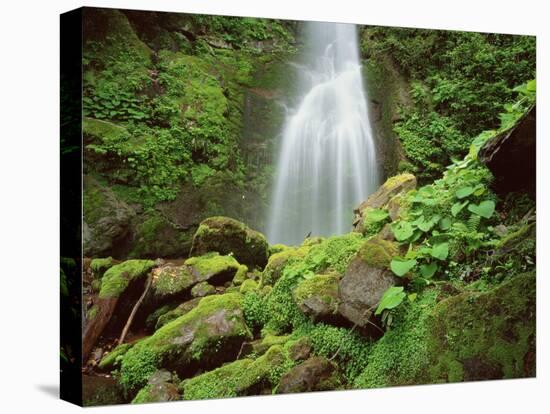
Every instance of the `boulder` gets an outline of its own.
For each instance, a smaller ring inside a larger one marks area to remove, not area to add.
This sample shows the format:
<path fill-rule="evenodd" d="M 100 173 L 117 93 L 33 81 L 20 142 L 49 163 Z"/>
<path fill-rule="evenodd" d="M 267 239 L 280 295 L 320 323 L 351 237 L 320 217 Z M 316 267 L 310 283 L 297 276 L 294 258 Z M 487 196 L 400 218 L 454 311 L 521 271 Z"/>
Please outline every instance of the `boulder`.
<path fill-rule="evenodd" d="M 158 370 L 150 377 L 146 386 L 140 390 L 136 396 L 132 401 L 132 404 L 156 402 L 163 402 L 180 400 L 179 388 L 174 384 L 179 380 L 167 370 Z"/>
<path fill-rule="evenodd" d="M 195 285 L 191 290 L 191 295 L 196 298 L 201 298 L 206 296 L 211 295 L 216 293 L 216 288 L 207 282 L 203 281 Z"/>
<path fill-rule="evenodd" d="M 378 214 L 380 209 L 387 209 L 392 220 L 398 217 L 401 198 L 396 196 L 406 194 L 407 192 L 416 188 L 417 182 L 416 177 L 409 173 L 404 173 L 399 175 L 388 178 L 384 184 L 378 188 L 376 192 L 369 196 L 367 200 L 354 209 L 355 217 L 353 223 L 354 231 L 362 233 L 366 232 L 365 223 L 369 224 L 368 213 Z"/>
<path fill-rule="evenodd" d="M 83 241 L 83 255 L 95 257 L 110 254 L 119 242 L 128 236 L 131 219 L 135 214 L 133 210 L 125 203 L 117 198 L 113 191 L 109 188 L 103 186 L 90 176 L 84 176 L 83 208 L 84 212 L 83 231 L 82 235 Z"/>
<path fill-rule="evenodd" d="M 348 266 L 339 284 L 340 305 L 339 312 L 344 318 L 361 328 L 369 328 L 369 322 L 372 317 L 377 305 L 383 294 L 388 288 L 400 282 L 393 274 L 389 268 L 392 257 L 399 253 L 395 243 L 375 237 L 365 242 Z"/>
<path fill-rule="evenodd" d="M 193 288 L 198 284 L 205 283 L 211 285 L 220 285 L 232 280 L 240 267 L 239 263 L 231 256 L 222 256 L 217 253 L 210 253 L 203 256 L 190 258 L 185 261 L 183 265 L 175 265 L 169 263 L 156 269 L 153 273 L 153 280 L 149 296 L 147 300 L 148 306 L 152 308 L 156 308 L 169 301 L 186 298 L 190 295 Z"/>
<path fill-rule="evenodd" d="M 161 327 L 187 313 L 196 307 L 199 303 L 202 298 L 194 298 L 179 305 L 175 308 L 159 316 L 156 322 L 155 329 L 156 330 L 160 329 Z"/>
<path fill-rule="evenodd" d="M 232 362 L 214 370 L 184 381 L 180 385 L 183 395 L 183 399 L 188 400 L 230 397 L 271 393 L 271 389 L 275 386 L 278 379 L 277 372 L 285 372 L 291 363 L 288 358 L 285 351 L 281 345 L 273 345 L 261 356 L 256 359 L 245 358 Z"/>
<path fill-rule="evenodd" d="M 146 278 L 156 262 L 149 260 L 129 260 L 113 266 L 106 271 L 101 280 L 101 288 L 96 302 L 93 307 L 88 313 L 88 318 L 83 337 L 83 361 L 86 361 L 98 338 L 108 326 L 115 330 L 121 330 L 131 311 L 132 306 L 142 293 Z"/>
<path fill-rule="evenodd" d="M 276 389 L 276 393 L 280 394 L 293 393 L 316 391 L 332 390 L 337 389 L 342 385 L 337 370 L 337 365 L 323 357 L 312 357 L 293 368 L 282 377 Z"/>
<path fill-rule="evenodd" d="M 496 193 L 504 195 L 511 192 L 524 191 L 534 196 L 536 188 L 536 105 L 527 113 L 512 127 L 487 141 L 478 153 L 478 159 L 489 168 L 495 177 L 492 186 Z"/>
<path fill-rule="evenodd" d="M 340 276 L 337 272 L 328 274 L 320 274 L 307 279 L 302 280 L 293 291 L 294 300 L 302 312 L 314 321 L 331 321 L 339 318 L 338 311 L 338 304 L 339 300 L 338 287 Z"/>
<path fill-rule="evenodd" d="M 249 228 L 244 224 L 231 218 L 218 216 L 209 218 L 201 222 L 200 226 L 194 236 L 190 254 L 192 256 L 196 256 L 203 255 L 209 252 L 217 252 L 223 255 L 231 254 L 237 259 L 239 263 L 246 265 L 251 269 L 255 267 L 263 268 L 267 263 L 269 252 L 269 246 L 265 237 L 260 233 Z"/>
<path fill-rule="evenodd" d="M 212 295 L 201 299 L 197 307 L 158 329 L 153 335 L 138 342 L 124 356 L 120 368 L 121 382 L 129 392 L 144 387 L 152 373 L 161 368 L 176 372 L 180 377 L 188 377 L 199 369 L 211 369 L 236 358 L 243 342 L 253 338 L 245 322 L 241 305 L 242 295 L 234 292 L 222 295 Z"/>

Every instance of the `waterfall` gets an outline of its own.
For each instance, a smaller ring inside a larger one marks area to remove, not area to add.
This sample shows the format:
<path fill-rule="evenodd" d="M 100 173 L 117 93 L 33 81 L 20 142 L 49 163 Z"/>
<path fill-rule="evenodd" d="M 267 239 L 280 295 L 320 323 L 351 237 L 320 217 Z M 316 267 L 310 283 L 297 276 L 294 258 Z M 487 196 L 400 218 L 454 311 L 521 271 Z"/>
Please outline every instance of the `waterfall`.
<path fill-rule="evenodd" d="M 306 63 L 298 66 L 302 87 L 302 96 L 297 107 L 288 114 L 285 122 L 268 220 L 267 236 L 271 243 L 299 244 L 310 232 L 312 236 L 326 236 L 344 233 L 351 230 L 353 207 L 368 197 L 378 186 L 378 171 L 375 146 L 368 113 L 366 94 L 363 87 L 358 47 L 356 27 L 350 24 L 322 23 L 306 23 Z"/>

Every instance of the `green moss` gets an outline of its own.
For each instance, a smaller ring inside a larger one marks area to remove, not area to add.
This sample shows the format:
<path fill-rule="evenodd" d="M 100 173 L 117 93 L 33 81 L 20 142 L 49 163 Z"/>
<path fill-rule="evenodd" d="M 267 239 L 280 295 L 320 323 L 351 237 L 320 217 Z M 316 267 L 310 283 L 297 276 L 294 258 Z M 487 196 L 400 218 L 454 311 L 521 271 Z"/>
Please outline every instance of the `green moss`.
<path fill-rule="evenodd" d="M 293 261 L 304 257 L 309 250 L 308 246 L 299 248 L 290 247 L 270 256 L 267 264 L 262 273 L 260 284 L 260 286 L 273 285 L 280 277 L 285 267 Z"/>
<path fill-rule="evenodd" d="M 180 237 L 185 237 L 185 233 L 180 232 L 176 227 L 160 214 L 156 212 L 148 212 L 144 217 L 143 221 L 137 223 L 134 227 L 134 242 L 129 257 L 138 258 L 148 257 L 152 258 L 161 257 L 176 257 L 181 254 L 181 248 Z"/>
<path fill-rule="evenodd" d="M 185 314 L 161 327 L 151 336 L 142 340 L 137 344 L 124 356 L 121 366 L 121 382 L 126 390 L 137 390 L 145 385 L 150 375 L 158 368 L 164 368 L 184 372 L 191 364 L 200 362 L 202 367 L 206 368 L 214 366 L 225 361 L 238 351 L 238 345 L 243 341 L 251 338 L 250 332 L 242 319 L 241 306 L 242 298 L 241 294 L 228 294 L 207 296 L 200 301 L 198 306 Z"/>
<path fill-rule="evenodd" d="M 119 345 L 103 357 L 99 363 L 98 366 L 101 370 L 110 371 L 119 367 L 123 357 L 134 344 L 124 343 Z"/>
<path fill-rule="evenodd" d="M 326 270 L 331 270 L 339 273 L 343 273 L 351 260 L 364 242 L 364 238 L 359 233 L 350 233 L 339 236 L 336 236 L 325 239 L 319 243 L 312 246 L 308 252 L 304 262 L 308 269 L 316 273 L 324 272 Z"/>
<path fill-rule="evenodd" d="M 194 297 L 203 297 L 209 295 L 215 294 L 216 292 L 216 288 L 207 282 L 205 281 L 197 284 L 191 289 L 191 295 Z"/>
<path fill-rule="evenodd" d="M 245 359 L 235 361 L 215 370 L 182 382 L 181 387 L 184 400 L 219 398 L 258 394 L 265 389 L 275 387 L 282 375 L 292 368 L 294 364 L 287 352 L 281 345 L 272 345 L 267 352 L 255 360 Z"/>
<path fill-rule="evenodd" d="M 269 314 L 267 308 L 267 296 L 258 291 L 249 291 L 244 295 L 243 304 L 243 312 L 247 325 L 253 330 L 259 330 L 269 321 Z"/>
<path fill-rule="evenodd" d="M 181 304 L 173 309 L 166 312 L 159 316 L 156 322 L 155 326 L 155 330 L 157 330 L 168 323 L 182 316 L 190 311 L 198 305 L 200 301 L 200 298 L 195 298 Z"/>
<path fill-rule="evenodd" d="M 336 273 L 321 275 L 315 275 L 314 277 L 301 281 L 293 291 L 295 299 L 298 305 L 311 298 L 315 298 L 321 301 L 334 313 L 337 311 L 338 305 L 338 283 L 340 279 L 340 275 Z"/>
<path fill-rule="evenodd" d="M 484 293 L 467 292 L 447 299 L 439 303 L 434 310 L 429 347 L 433 360 L 429 378 L 434 381 L 449 381 L 498 378 L 514 378 L 534 375 L 534 364 L 527 364 L 529 353 L 534 359 L 535 317 L 535 278 L 533 272 L 512 277 L 494 289 Z M 462 365 L 463 377 L 458 374 L 458 365 Z"/>
<path fill-rule="evenodd" d="M 248 268 L 246 265 L 239 265 L 239 267 L 233 279 L 233 285 L 238 286 L 242 284 L 247 278 Z"/>
<path fill-rule="evenodd" d="M 397 255 L 398 253 L 397 245 L 395 243 L 375 237 L 366 241 L 361 247 L 358 253 L 358 257 L 362 259 L 366 263 L 371 266 L 379 268 L 388 268 L 393 257 Z"/>
<path fill-rule="evenodd" d="M 383 188 L 388 191 L 390 191 L 398 187 L 399 187 L 408 182 L 416 182 L 416 179 L 414 175 L 409 173 L 404 173 L 402 174 L 396 175 L 391 177 L 387 179 L 383 185 Z"/>
<path fill-rule="evenodd" d="M 167 304 L 155 310 L 148 315 L 145 321 L 145 325 L 147 329 L 152 331 L 155 330 L 155 327 L 160 317 L 164 315 L 174 309 L 175 306 L 171 304 Z"/>
<path fill-rule="evenodd" d="M 388 212 L 384 209 L 377 209 L 367 208 L 362 211 L 363 221 L 363 234 L 368 236 L 372 236 L 376 234 L 381 230 L 384 225 L 390 221 Z"/>
<path fill-rule="evenodd" d="M 93 273 L 95 278 L 101 278 L 106 270 L 113 266 L 113 259 L 112 257 L 109 257 L 105 258 L 97 258 L 92 260 L 90 264 L 90 267 Z"/>
<path fill-rule="evenodd" d="M 84 135 L 88 135 L 96 138 L 104 142 L 111 142 L 128 139 L 130 135 L 128 131 L 123 127 L 107 121 L 86 117 L 83 118 L 82 126 Z"/>
<path fill-rule="evenodd" d="M 156 262 L 149 260 L 129 260 L 114 266 L 107 270 L 102 279 L 102 283 L 99 295 L 100 298 L 110 298 L 117 297 L 125 291 L 131 281 L 145 276 L 154 266 Z"/>
<path fill-rule="evenodd" d="M 255 281 L 251 279 L 248 279 L 243 282 L 240 288 L 240 293 L 245 294 L 248 292 L 257 290 L 258 288 L 258 283 Z"/>
<path fill-rule="evenodd" d="M 283 244 L 275 244 L 270 246 L 269 250 L 270 256 L 281 252 L 289 248 L 289 247 Z"/>
<path fill-rule="evenodd" d="M 166 296 L 175 295 L 189 289 L 196 281 L 196 280 L 192 273 L 190 268 L 186 266 L 165 266 L 155 271 L 152 285 L 156 296 Z"/>
<path fill-rule="evenodd" d="M 209 253 L 199 257 L 193 257 L 186 260 L 185 264 L 194 268 L 200 275 L 200 279 L 207 279 L 213 275 L 228 272 L 233 272 L 235 273 L 239 270 L 240 266 L 232 255 L 223 256 L 217 253 Z"/>
<path fill-rule="evenodd" d="M 92 321 L 97 316 L 99 309 L 97 305 L 93 305 L 87 313 L 87 317 L 88 321 Z"/>
<path fill-rule="evenodd" d="M 419 295 L 416 301 L 397 308 L 397 312 L 393 316 L 393 321 L 390 328 L 381 339 L 374 343 L 368 357 L 366 365 L 354 381 L 354 387 L 361 388 L 372 388 L 399 385 L 426 383 L 428 381 L 418 381 L 424 374 L 426 369 L 429 365 L 430 357 L 427 341 L 430 332 L 429 319 L 437 298 L 438 292 L 434 289 L 430 289 Z"/>

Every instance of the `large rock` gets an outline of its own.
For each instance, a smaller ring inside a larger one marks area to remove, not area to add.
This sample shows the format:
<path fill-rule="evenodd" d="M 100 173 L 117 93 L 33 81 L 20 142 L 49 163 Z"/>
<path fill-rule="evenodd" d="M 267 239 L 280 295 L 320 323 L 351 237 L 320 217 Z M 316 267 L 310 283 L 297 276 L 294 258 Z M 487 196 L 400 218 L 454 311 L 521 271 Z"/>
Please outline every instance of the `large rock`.
<path fill-rule="evenodd" d="M 254 360 L 249 358 L 241 359 L 225 365 L 217 369 L 195 377 L 182 382 L 180 387 L 183 393 L 183 399 L 187 400 L 230 397 L 271 393 L 272 388 L 277 384 L 278 372 L 284 372 L 290 368 L 291 362 L 288 358 L 287 354 L 281 345 L 273 345 L 261 356 Z"/>
<path fill-rule="evenodd" d="M 369 227 L 369 220 L 368 216 L 370 212 L 378 213 L 379 209 L 387 209 L 393 221 L 399 216 L 399 211 L 400 201 L 403 195 L 416 188 L 417 181 L 414 175 L 407 173 L 388 178 L 382 186 L 380 186 L 376 192 L 369 196 L 369 198 L 354 209 L 355 217 L 353 223 L 354 231 L 365 233 L 368 229 L 365 227 Z"/>
<path fill-rule="evenodd" d="M 243 342 L 253 338 L 245 322 L 241 306 L 242 296 L 236 292 L 222 295 L 214 295 L 203 298 L 195 308 L 159 329 L 151 336 L 139 342 L 126 353 L 121 364 L 121 382 L 127 390 L 136 390 L 145 386 L 152 373 L 161 368 L 176 372 L 181 377 L 188 377 L 199 369 L 211 369 L 236 358 Z"/>
<path fill-rule="evenodd" d="M 338 389 L 341 385 L 341 381 L 338 374 L 336 364 L 322 357 L 312 357 L 293 368 L 281 378 L 279 385 L 276 389 L 276 393 L 280 394 L 330 390 Z"/>
<path fill-rule="evenodd" d="M 231 254 L 242 264 L 247 265 L 251 269 L 255 267 L 263 268 L 267 262 L 269 254 L 269 247 L 266 238 L 260 233 L 249 228 L 244 224 L 231 218 L 218 216 L 209 218 L 202 222 L 194 236 L 190 256 L 196 256 L 203 255 L 209 252 L 217 252 L 223 255 Z"/>
<path fill-rule="evenodd" d="M 130 313 L 133 305 L 142 293 L 146 278 L 156 262 L 149 260 L 129 260 L 111 267 L 107 270 L 102 278 L 100 290 L 97 301 L 89 312 L 83 337 L 83 358 L 85 362 L 97 340 L 106 328 L 120 332 Z"/>
<path fill-rule="evenodd" d="M 340 303 L 339 313 L 348 320 L 361 328 L 369 328 L 369 322 L 384 292 L 391 286 L 399 283 L 399 279 L 394 276 L 389 267 L 392 257 L 398 254 L 397 246 L 392 242 L 375 237 L 366 241 L 348 266 L 342 279 L 339 284 Z"/>
<path fill-rule="evenodd" d="M 150 293 L 147 301 L 149 308 L 155 308 L 160 306 L 170 300 L 183 299 L 187 298 L 190 294 L 193 287 L 200 283 L 207 282 L 211 285 L 221 285 L 232 280 L 240 267 L 239 263 L 231 256 L 222 256 L 215 252 L 198 257 L 193 257 L 186 260 L 183 265 L 175 265 L 169 263 L 156 269 L 153 273 L 153 279 Z"/>
<path fill-rule="evenodd" d="M 504 194 L 516 191 L 525 191 L 534 196 L 536 188 L 536 105 L 530 111 L 517 122 L 515 126 L 503 132 L 486 142 L 478 154 L 479 158 L 491 171 L 495 177 L 492 186 L 497 193 Z"/>
<path fill-rule="evenodd" d="M 110 188 L 104 187 L 91 177 L 85 175 L 84 180 L 84 185 L 83 208 L 84 212 L 83 233 L 83 252 L 85 256 L 99 256 L 111 254 L 116 249 L 116 245 L 129 235 L 130 222 L 135 213 L 127 204 L 117 198 Z"/>
<path fill-rule="evenodd" d="M 325 321 L 329 322 L 339 319 L 338 309 L 339 295 L 338 293 L 340 277 L 339 273 L 324 274 L 316 275 L 308 279 L 302 280 L 294 290 L 293 295 L 294 299 L 300 310 L 314 321 Z"/>
<path fill-rule="evenodd" d="M 149 379 L 147 385 L 139 391 L 135 398 L 132 400 L 132 404 L 158 402 L 176 401 L 180 399 L 178 386 L 173 382 L 177 382 L 177 378 L 168 371 L 164 370 L 158 370 Z"/>

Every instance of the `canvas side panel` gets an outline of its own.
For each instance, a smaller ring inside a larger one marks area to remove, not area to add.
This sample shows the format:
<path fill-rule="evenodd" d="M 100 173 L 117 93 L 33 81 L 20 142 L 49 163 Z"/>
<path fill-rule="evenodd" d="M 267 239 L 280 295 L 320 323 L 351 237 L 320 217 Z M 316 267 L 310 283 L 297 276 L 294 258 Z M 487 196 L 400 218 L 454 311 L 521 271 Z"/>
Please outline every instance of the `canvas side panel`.
<path fill-rule="evenodd" d="M 81 372 L 82 350 L 82 266 L 82 161 L 81 157 L 82 151 L 82 28 L 82 8 L 61 15 L 60 21 L 60 171 L 61 198 L 60 203 L 60 245 L 61 267 L 60 306 L 60 398 L 78 405 L 82 405 L 82 379 Z"/>

